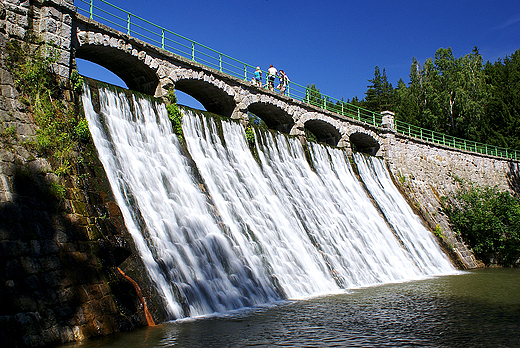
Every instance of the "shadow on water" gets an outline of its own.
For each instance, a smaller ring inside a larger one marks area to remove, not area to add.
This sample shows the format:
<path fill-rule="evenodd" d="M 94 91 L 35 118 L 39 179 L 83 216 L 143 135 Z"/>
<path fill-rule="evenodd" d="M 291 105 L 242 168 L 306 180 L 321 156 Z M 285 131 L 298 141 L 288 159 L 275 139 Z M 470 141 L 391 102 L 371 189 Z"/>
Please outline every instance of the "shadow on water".
<path fill-rule="evenodd" d="M 154 328 L 148 328 L 102 340 L 67 346 L 88 348 L 95 347 L 240 347 L 248 346 L 263 347 L 314 347 L 318 346 L 383 347 L 520 347 L 520 269 L 484 269 L 451 276 L 447 276 L 418 281 L 353 290 L 347 294 L 328 296 L 305 301 L 297 301 L 270 308 L 232 316 L 162 324 Z"/>

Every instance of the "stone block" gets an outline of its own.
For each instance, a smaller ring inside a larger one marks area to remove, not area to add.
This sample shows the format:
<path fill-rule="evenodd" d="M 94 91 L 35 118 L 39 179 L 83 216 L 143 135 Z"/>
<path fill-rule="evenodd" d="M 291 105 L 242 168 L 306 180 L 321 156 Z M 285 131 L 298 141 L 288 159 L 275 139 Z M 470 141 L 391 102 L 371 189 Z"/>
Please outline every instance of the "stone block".
<path fill-rule="evenodd" d="M 37 291 L 43 287 L 44 287 L 40 278 L 36 275 L 31 275 L 24 278 L 21 283 L 22 283 L 25 289 L 26 290 L 33 291 Z"/>
<path fill-rule="evenodd" d="M 18 95 L 18 94 L 13 86 L 9 85 L 2 85 L 1 88 L 2 96 L 12 99 L 16 98 Z"/>
<path fill-rule="evenodd" d="M 54 271 L 61 267 L 61 263 L 58 257 L 54 256 L 46 256 L 40 260 L 41 267 L 44 272 Z"/>
<path fill-rule="evenodd" d="M 32 257 L 22 257 L 21 259 L 20 257 L 20 262 L 23 269 L 27 274 L 35 274 L 40 272 L 41 270 L 41 266 L 38 260 Z"/>
<path fill-rule="evenodd" d="M 51 271 L 43 273 L 42 274 L 42 281 L 47 289 L 53 289 L 57 288 L 62 284 L 62 280 L 66 279 L 65 278 L 59 270 L 54 270 L 56 271 Z"/>
<path fill-rule="evenodd" d="M 103 40 L 103 35 L 100 33 L 95 33 L 94 36 L 94 40 L 93 44 L 96 45 L 103 45 L 104 39 Z"/>
<path fill-rule="evenodd" d="M 51 166 L 46 159 L 42 158 L 37 158 L 28 163 L 28 169 L 32 172 L 36 173 L 40 173 L 42 174 L 52 172 L 52 170 Z"/>
<path fill-rule="evenodd" d="M 20 305 L 21 309 L 26 312 L 36 312 L 38 309 L 37 302 L 32 299 L 31 297 L 21 295 L 18 300 Z"/>

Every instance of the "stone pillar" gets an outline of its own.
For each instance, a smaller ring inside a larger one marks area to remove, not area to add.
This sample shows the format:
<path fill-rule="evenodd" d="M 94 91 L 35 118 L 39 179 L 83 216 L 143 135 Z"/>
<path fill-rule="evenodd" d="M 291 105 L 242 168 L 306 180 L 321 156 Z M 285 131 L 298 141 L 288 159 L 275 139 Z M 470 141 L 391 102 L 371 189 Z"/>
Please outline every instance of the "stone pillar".
<path fill-rule="evenodd" d="M 382 127 L 385 128 L 392 130 L 395 130 L 394 121 L 394 113 L 390 111 L 383 111 L 382 113 L 381 111 L 382 119 Z"/>
<path fill-rule="evenodd" d="M 35 15 L 34 32 L 40 35 L 41 39 L 55 47 L 59 51 L 60 56 L 54 67 L 55 73 L 64 78 L 68 78 L 71 70 L 72 61 L 71 57 L 72 27 L 72 21 L 77 10 L 73 4 L 73 0 L 48 0 L 37 2 L 37 6 L 40 6 L 39 11 L 35 11 Z"/>
<path fill-rule="evenodd" d="M 337 145 L 337 147 L 343 148 L 348 156 L 352 156 L 353 152 L 352 151 L 352 147 L 350 141 L 349 135 L 346 129 L 344 131 L 343 129 L 342 135 Z M 345 128 L 347 127 L 342 127 Z"/>
<path fill-rule="evenodd" d="M 289 133 L 290 135 L 295 136 L 299 139 L 300 143 L 303 145 L 305 144 L 307 140 L 306 140 L 304 124 L 301 122 L 296 122 L 291 129 Z"/>

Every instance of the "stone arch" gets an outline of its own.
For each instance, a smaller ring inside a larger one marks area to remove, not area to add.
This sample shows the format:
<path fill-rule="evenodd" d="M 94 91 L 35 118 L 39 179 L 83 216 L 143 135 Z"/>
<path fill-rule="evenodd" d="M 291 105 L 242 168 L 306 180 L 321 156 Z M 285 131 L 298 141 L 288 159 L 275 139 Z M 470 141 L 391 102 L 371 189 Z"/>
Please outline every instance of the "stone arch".
<path fill-rule="evenodd" d="M 150 95 L 154 95 L 159 84 L 159 79 L 156 73 L 159 64 L 155 58 L 143 51 L 139 51 L 124 40 L 112 37 L 108 35 L 90 31 L 84 31 L 78 30 L 75 53 L 75 57 L 87 60 L 104 67 L 112 72 L 124 81 L 129 89 Z"/>
<path fill-rule="evenodd" d="M 382 140 L 375 132 L 359 127 L 355 127 L 349 134 L 349 140 L 352 146 L 353 150 L 369 154 L 370 155 L 375 156 L 381 148 Z"/>
<path fill-rule="evenodd" d="M 269 128 L 288 134 L 291 130 L 295 123 L 293 115 L 294 113 L 294 107 L 292 107 L 287 103 L 277 98 L 268 95 L 260 94 L 251 94 L 243 99 L 237 107 L 235 111 L 235 115 L 245 114 L 249 112 L 263 120 Z"/>
<path fill-rule="evenodd" d="M 235 99 L 236 95 L 234 89 L 223 81 L 215 78 L 214 76 L 203 71 L 197 71 L 181 68 L 172 71 L 168 77 L 168 81 L 173 85 L 175 89 L 183 92 L 193 97 L 203 105 L 207 111 L 230 118 L 236 105 Z"/>
<path fill-rule="evenodd" d="M 337 146 L 341 138 L 342 138 L 340 130 L 342 125 L 336 120 L 319 113 L 313 112 L 306 112 L 299 120 L 299 124 L 302 124 L 304 127 L 304 132 L 306 129 L 316 136 L 318 142 L 325 143 L 332 146 Z"/>

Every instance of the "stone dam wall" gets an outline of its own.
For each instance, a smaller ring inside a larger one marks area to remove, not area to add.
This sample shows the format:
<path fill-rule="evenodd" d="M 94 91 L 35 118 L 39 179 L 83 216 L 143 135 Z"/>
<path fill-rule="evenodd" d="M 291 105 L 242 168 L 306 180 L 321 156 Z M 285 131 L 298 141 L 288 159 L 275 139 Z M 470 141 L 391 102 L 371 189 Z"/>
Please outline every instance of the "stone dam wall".
<path fill-rule="evenodd" d="M 514 191 L 510 183 L 511 177 L 518 172 L 518 163 L 505 160 L 499 157 L 483 155 L 471 152 L 454 149 L 401 135 L 394 135 L 387 138 L 388 144 L 385 159 L 396 183 L 408 199 L 413 208 L 421 215 L 432 230 L 439 226 L 445 238 L 438 240 L 445 246 L 447 251 L 452 251 L 461 268 L 471 268 L 482 267 L 481 263 L 475 259 L 473 255 L 458 237 L 451 230 L 449 221 L 441 209 L 441 197 L 452 197 L 463 186 L 472 183 L 484 186 L 495 186 L 504 191 Z"/>
<path fill-rule="evenodd" d="M 54 171 L 59 165 L 54 158 L 48 158 L 27 146 L 27 142 L 35 139 L 37 128 L 28 105 L 22 102 L 12 74 L 6 67 L 6 42 L 16 39 L 22 46 L 40 23 L 39 13 L 50 10 L 41 2 L 3 1 L 0 6 L 0 253 L 0 347 L 47 347 L 133 329 L 147 324 L 141 303 L 132 284 L 119 273 L 118 267 L 139 284 L 154 318 L 158 321 L 164 320 L 160 304 L 155 305 L 153 301 L 157 298 L 149 284 L 144 267 L 135 251 L 132 240 L 125 227 L 122 216 L 114 199 L 104 171 L 92 142 L 82 144 L 84 161 L 71 168 L 70 174 L 57 176 Z M 53 20 L 45 23 L 50 29 L 65 27 L 70 18 L 55 12 Z M 58 62 L 55 70 L 63 75 L 70 62 L 67 56 Z M 57 197 L 53 191 L 53 185 L 58 183 L 65 188 L 64 197 Z M 63 96 L 66 105 L 75 102 L 71 91 L 65 90 Z"/>
<path fill-rule="evenodd" d="M 139 284 L 154 318 L 159 323 L 165 316 L 148 280 L 114 199 L 101 164 L 92 143 L 84 144 L 85 161 L 73 168 L 72 173 L 58 177 L 54 172 L 57 163 L 28 148 L 23 143 L 35 137 L 37 127 L 27 106 L 22 103 L 12 75 L 6 68 L 6 41 L 13 39 L 22 41 L 37 28 L 38 33 L 54 37 L 64 52 L 56 70 L 60 75 L 67 76 L 73 60 L 70 55 L 66 32 L 71 30 L 71 1 L 27 1 L 10 0 L 0 3 L 0 157 L 0 294 L 2 301 L 0 308 L 0 347 L 45 347 L 133 329 L 147 324 L 140 300 L 131 284 L 124 279 L 118 271 L 118 267 Z M 458 187 L 458 179 L 494 186 L 509 190 L 509 162 L 497 158 L 449 149 L 388 132 L 385 136 L 386 148 L 384 156 L 395 180 L 416 210 L 423 216 L 432 229 L 439 224 L 446 238 L 442 241 L 461 267 L 478 267 L 478 262 L 450 230 L 448 221 L 440 209 L 440 197 L 452 194 Z M 52 183 L 62 183 L 66 189 L 65 198 L 56 198 L 51 191 Z M 46 5 L 53 2 L 63 7 L 61 13 Z M 69 91 L 64 94 L 66 101 L 72 103 L 75 99 Z M 44 22 L 40 15 L 43 11 L 49 13 Z M 15 132 L 5 132 L 9 128 Z"/>

